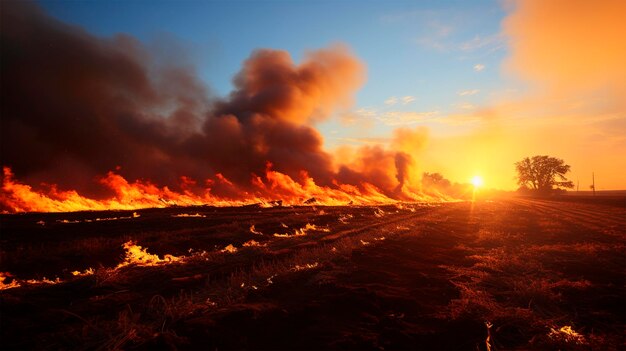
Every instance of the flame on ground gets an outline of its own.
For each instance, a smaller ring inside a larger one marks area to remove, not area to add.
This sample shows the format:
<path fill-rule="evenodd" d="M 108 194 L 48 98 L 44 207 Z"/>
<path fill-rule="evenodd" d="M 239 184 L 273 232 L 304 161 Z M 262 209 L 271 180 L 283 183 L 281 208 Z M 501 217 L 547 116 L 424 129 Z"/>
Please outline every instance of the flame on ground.
<path fill-rule="evenodd" d="M 40 280 L 35 279 L 31 279 L 24 281 L 28 284 L 49 284 L 49 285 L 62 283 L 63 281 L 59 278 L 57 277 L 53 280 L 48 279 L 45 277 L 44 277 Z"/>
<path fill-rule="evenodd" d="M 330 229 L 321 227 L 319 227 L 313 224 L 308 223 L 302 228 L 296 228 L 293 234 L 285 233 L 281 234 L 277 233 L 274 234 L 275 237 L 283 237 L 281 238 L 292 237 L 303 236 L 307 235 L 307 232 L 312 231 L 330 232 Z"/>
<path fill-rule="evenodd" d="M 256 230 L 255 225 L 251 225 L 249 231 L 253 234 L 259 235 L 263 235 L 263 233 L 259 231 Z"/>
<path fill-rule="evenodd" d="M 155 266 L 183 262 L 188 259 L 199 258 L 206 258 L 207 251 L 195 252 L 190 248 L 190 256 L 176 256 L 168 254 L 161 258 L 157 255 L 148 253 L 147 248 L 137 245 L 134 241 L 130 240 L 122 245 L 126 252 L 124 261 L 113 268 L 102 268 L 109 272 L 113 272 L 119 269 L 130 265 L 141 266 Z M 0 272 L 0 290 L 4 290 L 28 285 L 57 284 L 66 282 L 58 277 L 52 280 L 45 277 L 40 280 L 35 279 L 21 280 L 14 278 L 13 275 L 7 272 Z M 90 267 L 81 272 L 77 270 L 71 272 L 72 276 L 79 277 L 91 276 L 96 274 L 96 270 Z M 221 251 L 233 253 L 238 249 L 231 244 Z M 267 244 L 260 244 L 252 240 L 244 244 L 244 246 L 264 246 Z"/>
<path fill-rule="evenodd" d="M 567 343 L 582 344 L 586 344 L 586 341 L 583 335 L 573 330 L 571 326 L 566 325 L 558 329 L 550 328 L 550 333 L 547 335 L 554 340 L 563 341 Z"/>
<path fill-rule="evenodd" d="M 238 251 L 238 249 L 234 246 L 231 244 L 230 244 L 220 251 L 223 252 L 234 253 Z"/>
<path fill-rule="evenodd" d="M 14 288 L 21 286 L 17 281 L 16 279 L 13 279 L 11 274 L 6 272 L 0 272 L 0 290 L 4 290 Z M 11 278 L 11 281 L 7 283 L 4 282 L 7 280 Z"/>
<path fill-rule="evenodd" d="M 0 191 L 0 210 L 5 213 L 30 212 L 68 212 L 88 210 L 132 210 L 144 208 L 160 208 L 173 205 L 188 206 L 209 204 L 215 206 L 238 206 L 254 203 L 270 206 L 278 201 L 287 205 L 300 205 L 314 198 L 314 204 L 335 205 L 357 204 L 364 205 L 394 203 L 398 201 L 385 195 L 374 186 L 368 183 L 361 183 L 360 187 L 338 183 L 332 188 L 318 185 L 304 171 L 299 182 L 284 174 L 271 169 L 271 164 L 267 165 L 265 177 L 253 176 L 251 183 L 252 189 L 242 189 L 218 173 L 215 179 L 206 179 L 207 187 L 198 193 L 190 190 L 173 191 L 166 186 L 160 187 L 148 181 L 137 180 L 130 182 L 120 175 L 111 171 L 98 180 L 101 185 L 113 191 L 114 196 L 108 199 L 98 200 L 84 196 L 73 190 L 59 190 L 56 185 L 48 185 L 46 190 L 37 190 L 14 179 L 14 175 L 9 167 L 3 167 L 2 187 Z M 211 183 L 231 188 L 231 193 L 236 194 L 233 198 L 221 198 L 211 193 Z M 181 177 L 180 189 L 189 189 L 188 184 L 190 180 L 186 177 Z M 422 195 L 412 194 L 413 200 L 429 200 Z"/>
<path fill-rule="evenodd" d="M 79 220 L 71 220 L 64 219 L 60 220 L 57 220 L 58 223 L 69 224 L 81 223 L 83 221 Z"/>
<path fill-rule="evenodd" d="M 181 257 L 166 254 L 162 260 L 158 255 L 148 253 L 146 248 L 143 248 L 131 240 L 123 244 L 123 248 L 126 250 L 125 261 L 119 264 L 116 268 L 119 268 L 133 264 L 141 266 L 153 266 L 172 263 L 180 261 Z"/>
<path fill-rule="evenodd" d="M 243 244 L 244 247 L 266 247 L 267 245 L 267 243 L 264 243 L 262 244 L 254 240 L 250 240 L 244 243 Z"/>
<path fill-rule="evenodd" d="M 291 268 L 291 270 L 296 272 L 299 271 L 317 268 L 319 265 L 318 261 L 313 263 L 309 263 L 302 265 L 295 265 L 295 266 Z"/>
<path fill-rule="evenodd" d="M 139 218 L 140 216 L 137 212 L 133 212 L 132 216 L 111 217 L 99 218 L 92 219 L 76 220 L 66 220 L 68 219 L 57 220 L 58 223 L 68 224 L 83 223 L 87 223 L 105 221 L 123 220 L 130 219 Z M 45 225 L 45 221 L 44 223 L 41 225 Z M 39 221 L 38 224 L 40 224 Z"/>
<path fill-rule="evenodd" d="M 181 214 L 172 215 L 172 217 L 177 218 L 204 218 L 207 216 L 198 213 L 192 214 L 183 213 Z"/>
<path fill-rule="evenodd" d="M 95 274 L 95 270 L 94 269 L 90 267 L 82 272 L 78 271 L 79 270 L 71 272 L 72 275 L 75 276 L 80 276 L 78 277 L 93 275 Z"/>
<path fill-rule="evenodd" d="M 37 279 L 19 280 L 13 277 L 10 273 L 6 272 L 0 272 L 0 290 L 3 290 L 20 287 L 26 285 L 43 285 L 41 284 L 49 285 L 58 284 L 64 282 L 59 278 L 57 277 L 53 280 L 44 277 L 40 280 Z M 8 279 L 12 279 L 9 283 L 5 283 Z"/>

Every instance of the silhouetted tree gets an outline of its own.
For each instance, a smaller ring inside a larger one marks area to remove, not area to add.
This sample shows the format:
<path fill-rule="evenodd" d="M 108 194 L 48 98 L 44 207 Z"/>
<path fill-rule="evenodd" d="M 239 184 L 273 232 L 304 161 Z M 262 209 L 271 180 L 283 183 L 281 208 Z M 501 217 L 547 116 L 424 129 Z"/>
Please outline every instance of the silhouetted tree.
<path fill-rule="evenodd" d="M 518 184 L 522 188 L 528 189 L 543 193 L 547 193 L 560 188 L 573 188 L 574 184 L 565 177 L 565 174 L 569 172 L 570 166 L 564 163 L 562 159 L 546 156 L 537 155 L 531 158 L 527 157 L 515 163 L 517 174 Z"/>

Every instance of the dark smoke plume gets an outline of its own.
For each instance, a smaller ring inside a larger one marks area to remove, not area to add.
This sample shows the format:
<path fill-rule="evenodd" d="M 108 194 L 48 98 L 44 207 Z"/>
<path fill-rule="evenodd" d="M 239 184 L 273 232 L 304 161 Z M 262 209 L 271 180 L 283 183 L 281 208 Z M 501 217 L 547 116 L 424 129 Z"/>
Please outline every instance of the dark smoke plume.
<path fill-rule="evenodd" d="M 0 88 L 2 125 L 1 152 L 1 164 L 12 168 L 17 175 L 27 180 L 52 182 L 68 188 L 78 188 L 84 191 L 93 190 L 95 177 L 120 166 L 127 177 L 134 178 L 148 178 L 165 184 L 174 182 L 181 172 L 191 176 L 201 175 L 197 160 L 192 158 L 185 149 L 187 141 L 197 134 L 208 105 L 207 92 L 191 71 L 179 67 L 157 66 L 143 46 L 131 37 L 120 35 L 110 39 L 97 38 L 76 27 L 64 24 L 49 17 L 32 4 L 13 2 L 2 4 L 2 13 L 0 45 L 2 83 Z"/>
<path fill-rule="evenodd" d="M 225 99 L 211 99 L 206 88 L 185 65 L 165 63 L 155 57 L 138 41 L 126 35 L 104 38 L 95 37 L 80 28 L 54 20 L 33 4 L 12 2 L 3 4 L 0 39 L 0 62 L 1 134 L 0 165 L 11 167 L 17 178 L 31 184 L 51 183 L 92 196 L 103 195 L 94 179 L 114 169 L 128 179 L 143 179 L 176 188 L 181 176 L 195 180 L 201 188 L 208 182 L 215 194 L 226 197 L 237 197 L 230 186 L 221 186 L 232 182 L 239 189 L 252 189 L 252 177 L 264 175 L 270 163 L 273 169 L 301 182 L 304 170 L 319 185 L 336 186 L 337 182 L 359 186 L 368 181 L 389 196 L 400 197 L 412 159 L 408 154 L 376 148 L 364 148 L 358 151 L 360 159 L 349 164 L 338 164 L 322 147 L 322 136 L 312 125 L 326 117 L 335 109 L 348 106 L 352 94 L 364 81 L 364 67 L 346 48 L 339 46 L 308 53 L 302 63 L 296 65 L 286 51 L 260 50 L 254 52 L 234 79 L 235 90 Z"/>

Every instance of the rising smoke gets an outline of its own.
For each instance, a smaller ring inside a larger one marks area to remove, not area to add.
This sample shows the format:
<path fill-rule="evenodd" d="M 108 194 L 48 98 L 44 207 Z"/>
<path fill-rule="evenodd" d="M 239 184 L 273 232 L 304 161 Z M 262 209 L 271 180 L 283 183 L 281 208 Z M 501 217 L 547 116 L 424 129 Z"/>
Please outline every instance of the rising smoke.
<path fill-rule="evenodd" d="M 338 45 L 308 53 L 300 64 L 295 64 L 286 51 L 264 49 L 253 52 L 234 79 L 234 90 L 226 98 L 214 98 L 187 65 L 159 59 L 137 40 L 126 35 L 118 35 L 112 38 L 100 38 L 50 17 L 32 3 L 3 3 L 0 37 L 0 54 L 1 141 L 0 164 L 11 168 L 18 178 L 30 184 L 49 183 L 95 197 L 107 196 L 106 189 L 95 180 L 112 170 L 128 179 L 141 179 L 178 189 L 184 176 L 186 185 L 200 189 L 209 186 L 213 194 L 225 198 L 237 198 L 241 193 L 258 191 L 254 179 L 262 178 L 270 168 L 300 183 L 312 178 L 317 185 L 338 188 L 344 183 L 363 190 L 373 186 L 389 198 L 410 199 L 419 186 L 410 182 L 414 161 L 410 154 L 401 147 L 391 150 L 377 146 L 355 150 L 353 159 L 339 161 L 323 149 L 323 137 L 313 126 L 337 109 L 349 107 L 353 93 L 365 80 L 365 67 L 346 47 Z M 408 139 L 417 139 L 420 146 L 425 136 L 421 131 L 402 130 L 393 139 L 403 144 Z"/>

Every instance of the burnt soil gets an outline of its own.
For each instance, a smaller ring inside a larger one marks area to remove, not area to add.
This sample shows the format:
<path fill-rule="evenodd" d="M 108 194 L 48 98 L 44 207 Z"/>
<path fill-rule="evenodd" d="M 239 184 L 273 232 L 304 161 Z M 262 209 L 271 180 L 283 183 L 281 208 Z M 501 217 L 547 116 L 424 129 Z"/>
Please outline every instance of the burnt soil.
<path fill-rule="evenodd" d="M 154 209 L 122 211 L 1 215 L 0 270 L 6 277 L 4 283 L 19 282 L 20 286 L 0 291 L 0 332 L 2 349 L 106 350 L 205 349 L 433 349 L 470 350 L 529 349 L 617 350 L 625 348 L 626 308 L 626 199 L 604 202 L 518 198 L 506 198 L 488 201 L 377 206 L 316 206 L 264 208 L 253 206 L 230 208 L 202 207 Z M 131 239 L 152 254 L 184 257 L 178 262 L 146 266 L 135 264 L 114 268 L 124 260 L 123 244 Z M 73 276 L 71 272 L 94 268 L 94 275 Z M 572 336 L 558 330 L 567 325 L 578 334 Z M 228 244 L 237 248 L 237 252 L 221 252 Z M 60 283 L 41 283 L 44 277 Z M 258 246 L 243 246 L 254 239 Z M 182 213 L 199 217 L 173 217 Z"/>

